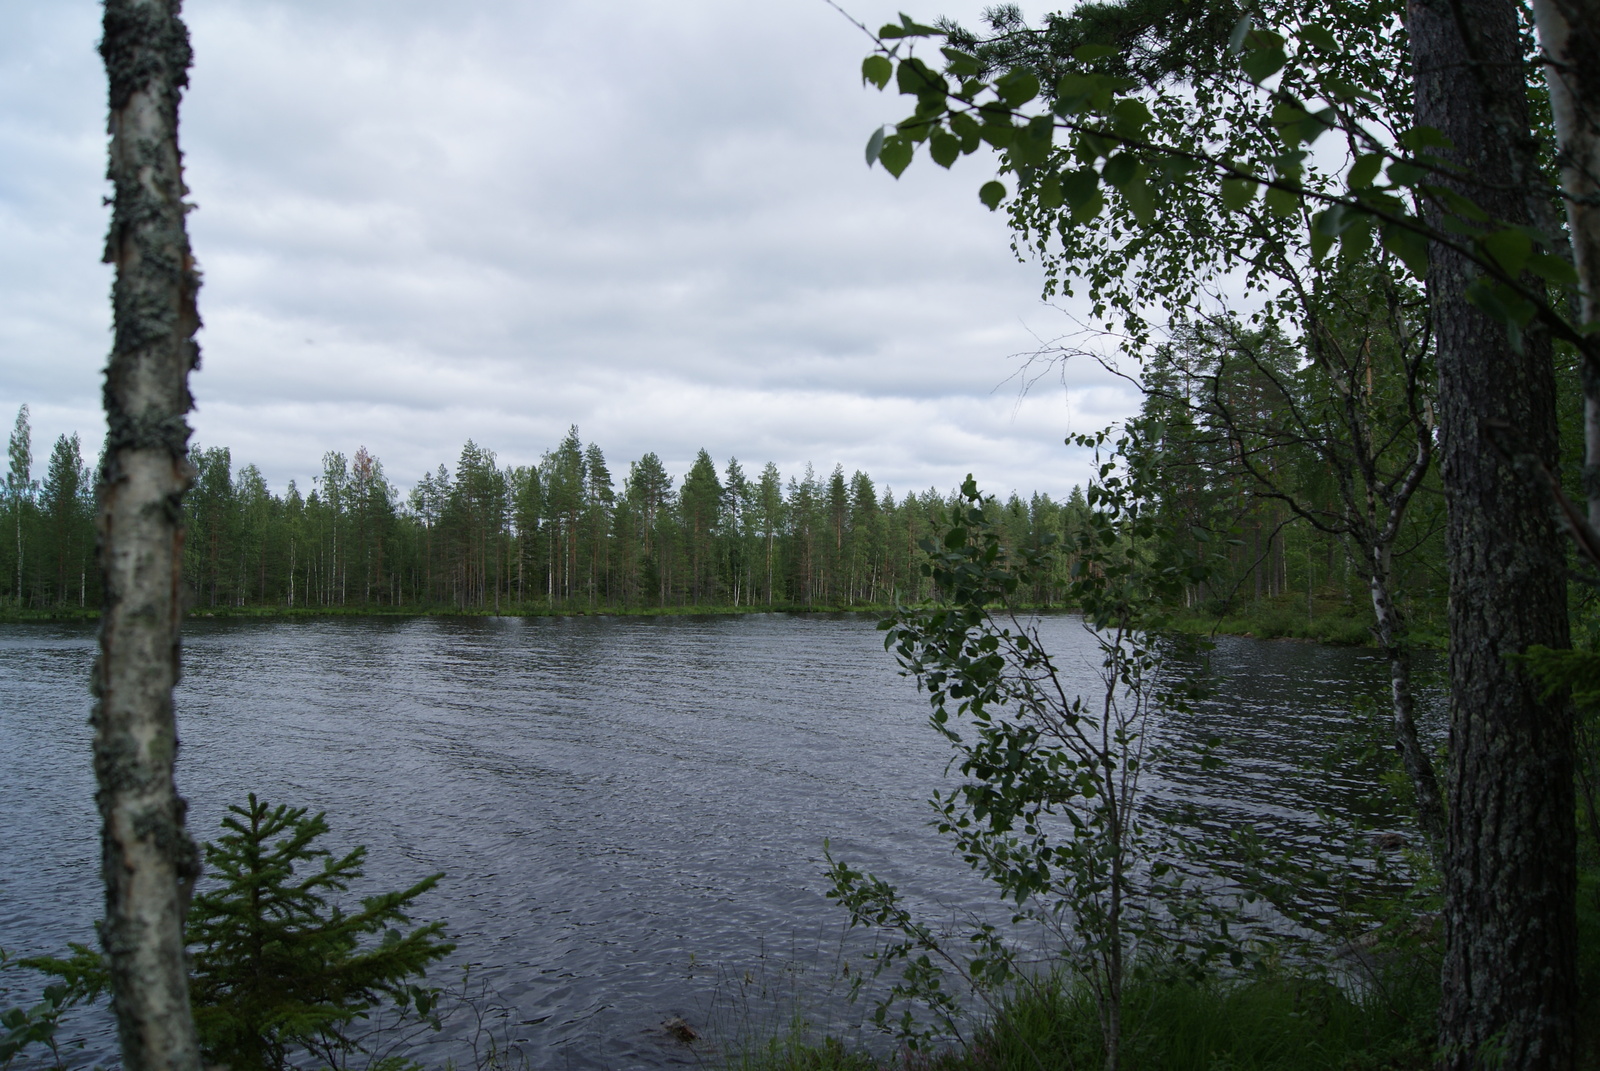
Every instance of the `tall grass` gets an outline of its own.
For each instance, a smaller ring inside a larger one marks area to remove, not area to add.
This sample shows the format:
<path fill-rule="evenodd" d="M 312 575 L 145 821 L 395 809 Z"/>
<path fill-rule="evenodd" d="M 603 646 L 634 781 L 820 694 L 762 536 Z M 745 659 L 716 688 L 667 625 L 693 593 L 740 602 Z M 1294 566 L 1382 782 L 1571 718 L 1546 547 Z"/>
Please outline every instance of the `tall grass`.
<path fill-rule="evenodd" d="M 1266 969 L 1240 978 L 1196 981 L 1170 976 L 1148 977 L 1129 983 L 1121 1063 L 1125 1071 L 1395 1071 L 1430 1067 L 1438 989 L 1430 971 L 1398 968 L 1357 991 L 1313 975 Z M 730 1062 L 737 1071 L 986 1071 L 1096 1071 L 1104 1062 L 1099 1020 L 1093 997 L 1079 980 L 1059 976 L 1014 990 L 967 1047 L 934 1054 L 903 1052 L 887 1060 L 849 1049 L 834 1039 L 812 1044 L 796 1030 Z"/>

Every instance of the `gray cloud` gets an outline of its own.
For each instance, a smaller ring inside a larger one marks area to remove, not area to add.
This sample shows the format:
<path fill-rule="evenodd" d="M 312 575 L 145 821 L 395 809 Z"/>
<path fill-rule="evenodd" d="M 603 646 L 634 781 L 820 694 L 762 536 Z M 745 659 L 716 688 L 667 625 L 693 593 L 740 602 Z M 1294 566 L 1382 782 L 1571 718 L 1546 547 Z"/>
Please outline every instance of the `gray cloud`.
<path fill-rule="evenodd" d="M 1123 416 L 1136 402 L 1121 384 L 1092 366 L 1019 400 L 1009 358 L 1059 330 L 1060 313 L 1039 304 L 1040 270 L 1014 261 L 1004 223 L 975 200 L 990 164 L 967 159 L 948 174 L 921 160 L 898 182 L 864 166 L 860 150 L 874 125 L 901 116 L 899 99 L 860 87 L 857 68 L 867 42 L 820 0 L 625 2 L 607 5 L 490 0 L 458 4 L 188 0 L 197 60 L 183 114 L 193 237 L 206 277 L 196 439 L 258 463 L 275 486 L 311 476 L 322 450 L 368 445 L 402 484 L 456 453 L 469 436 L 517 464 L 535 460 L 573 423 L 604 447 L 616 473 L 648 449 L 681 471 L 699 448 L 755 466 L 863 469 L 897 489 L 952 486 L 969 470 L 991 489 L 1065 493 L 1086 471 L 1061 437 Z M 74 427 L 96 436 L 98 375 L 106 344 L 107 270 L 97 264 L 102 225 L 103 86 L 94 51 L 99 7 L 90 0 L 12 1 L 21 31 L 0 47 L 0 87 L 9 103 L 0 140 L 0 405 L 32 401 L 40 439 Z M 875 0 L 853 6 L 869 23 L 894 17 L 898 7 Z"/>

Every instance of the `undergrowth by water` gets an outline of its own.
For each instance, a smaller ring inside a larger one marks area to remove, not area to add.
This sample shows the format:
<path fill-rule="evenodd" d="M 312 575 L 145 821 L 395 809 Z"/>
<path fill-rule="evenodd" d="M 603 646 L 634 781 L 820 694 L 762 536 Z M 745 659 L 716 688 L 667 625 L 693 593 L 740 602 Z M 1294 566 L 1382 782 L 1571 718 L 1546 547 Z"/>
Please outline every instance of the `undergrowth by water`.
<path fill-rule="evenodd" d="M 1352 992 L 1327 979 L 1289 973 L 1266 972 L 1241 978 L 1200 982 L 1169 980 L 1138 982 L 1129 990 L 1122 1065 L 1128 1071 L 1354 1071 L 1430 1067 L 1437 982 L 1424 975 Z M 1014 991 L 968 1046 L 931 1053 L 902 1052 L 886 1060 L 830 1039 L 813 1043 L 794 1031 L 728 1063 L 734 1071 L 1075 1071 L 1102 1066 L 1101 1030 L 1093 996 L 1080 981 L 1058 977 Z"/>
<path fill-rule="evenodd" d="M 1174 623 L 1180 630 L 1194 634 L 1236 635 L 1264 639 L 1294 639 L 1340 646 L 1365 646 L 1373 643 L 1371 607 L 1364 601 L 1335 598 L 1317 599 L 1309 607 L 1304 596 L 1280 596 L 1253 601 L 1203 607 L 1179 613 Z M 1425 621 L 1412 622 L 1411 641 L 1422 646 L 1443 646 L 1443 637 Z"/>
<path fill-rule="evenodd" d="M 1122 1057 L 1124 1071 L 1419 1071 L 1433 1066 L 1438 987 L 1437 958 L 1413 950 L 1341 982 L 1316 972 L 1270 964 L 1234 977 L 1192 981 L 1171 977 L 1145 978 L 1129 988 Z M 1088 1071 L 1102 1066 L 1101 1029 L 1093 996 L 1084 982 L 1057 974 L 1040 984 L 1020 986 L 1006 996 L 968 1044 L 931 1053 L 903 1051 L 887 1058 L 830 1037 L 816 1038 L 799 1019 L 761 1046 L 743 1049 L 725 1062 L 730 1071 Z M 1578 1068 L 1600 1070 L 1600 866 L 1589 866 L 1580 875 L 1578 903 Z"/>

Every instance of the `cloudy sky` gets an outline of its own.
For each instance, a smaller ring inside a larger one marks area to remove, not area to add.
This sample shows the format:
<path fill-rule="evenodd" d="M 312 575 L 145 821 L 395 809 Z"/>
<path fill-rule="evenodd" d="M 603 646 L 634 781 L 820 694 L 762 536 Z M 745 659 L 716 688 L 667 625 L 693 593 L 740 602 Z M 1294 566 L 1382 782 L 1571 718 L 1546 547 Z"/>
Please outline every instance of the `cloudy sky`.
<path fill-rule="evenodd" d="M 975 156 L 944 173 L 922 159 L 898 182 L 864 164 L 862 146 L 876 124 L 903 116 L 902 100 L 861 86 L 857 70 L 869 42 L 822 0 L 186 0 L 197 60 L 182 115 L 193 241 L 205 276 L 196 440 L 260 465 L 275 489 L 318 472 L 322 452 L 368 446 L 403 487 L 474 439 L 508 463 L 533 463 L 573 425 L 604 449 L 615 474 L 652 449 L 679 475 L 702 446 L 721 464 L 862 469 L 897 489 L 953 486 L 971 470 L 988 489 L 1065 493 L 1086 471 L 1061 438 L 1125 416 L 1136 400 L 1102 371 L 1078 367 L 1019 396 L 1016 357 L 1071 329 L 1070 310 L 1041 303 L 1039 267 L 1015 262 L 1003 222 L 975 198 L 993 165 Z M 102 431 L 97 388 L 107 346 L 109 269 L 98 263 L 104 228 L 104 82 L 97 55 L 99 5 L 93 0 L 0 0 L 0 414 L 31 405 L 38 459 L 60 432 L 81 431 L 90 454 Z M 932 0 L 913 14 L 975 20 L 981 2 Z M 849 0 L 850 11 L 875 26 L 912 1 Z"/>

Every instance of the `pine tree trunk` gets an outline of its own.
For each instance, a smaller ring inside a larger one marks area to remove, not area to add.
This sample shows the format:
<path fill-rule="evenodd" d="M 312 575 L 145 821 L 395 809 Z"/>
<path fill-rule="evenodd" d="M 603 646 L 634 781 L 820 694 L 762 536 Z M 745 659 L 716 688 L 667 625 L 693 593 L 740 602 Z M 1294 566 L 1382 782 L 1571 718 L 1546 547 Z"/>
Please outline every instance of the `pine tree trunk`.
<path fill-rule="evenodd" d="M 110 177 L 114 184 L 113 214 L 105 259 L 115 265 L 113 346 L 103 391 L 109 432 L 101 480 L 98 525 L 104 604 L 95 677 L 94 752 L 101 817 L 106 916 L 101 933 L 110 964 L 123 1064 L 130 1071 L 199 1071 L 200 1061 L 189 1004 L 182 924 L 189 892 L 198 873 L 198 855 L 184 827 L 185 804 L 174 789 L 173 764 L 178 747 L 171 695 L 179 673 L 183 535 L 180 503 L 194 473 L 187 459 L 188 372 L 198 364 L 196 294 L 199 284 L 185 230 L 184 193 L 177 139 L 178 105 L 191 54 L 178 0 L 106 0 L 102 49 L 110 84 Z"/>
<path fill-rule="evenodd" d="M 1451 738 L 1441 1041 L 1444 1068 L 1568 1069 L 1574 1052 L 1575 846 L 1571 718 L 1564 701 L 1542 699 L 1540 686 L 1512 656 L 1535 644 L 1568 647 L 1563 543 L 1537 486 L 1515 473 L 1487 436 L 1497 424 L 1516 429 L 1525 448 L 1553 471 L 1557 464 L 1555 393 L 1548 339 L 1531 332 L 1520 350 L 1509 343 L 1505 328 L 1464 301 L 1465 288 L 1478 272 L 1465 259 L 1435 245 L 1428 277 L 1437 341 L 1442 477 L 1449 514 Z M 1451 138 L 1462 190 L 1495 216 L 1513 222 L 1530 221 L 1535 178 L 1515 6 L 1507 0 L 1413 0 L 1406 13 L 1415 70 L 1418 120 Z"/>

